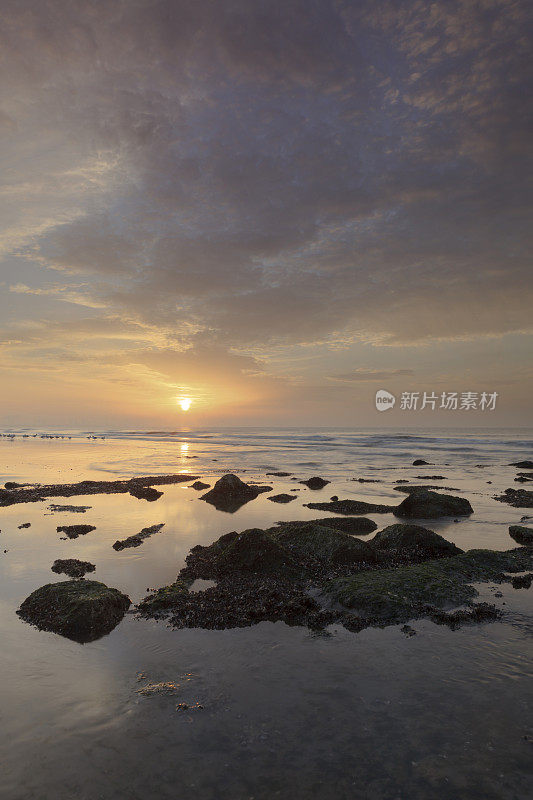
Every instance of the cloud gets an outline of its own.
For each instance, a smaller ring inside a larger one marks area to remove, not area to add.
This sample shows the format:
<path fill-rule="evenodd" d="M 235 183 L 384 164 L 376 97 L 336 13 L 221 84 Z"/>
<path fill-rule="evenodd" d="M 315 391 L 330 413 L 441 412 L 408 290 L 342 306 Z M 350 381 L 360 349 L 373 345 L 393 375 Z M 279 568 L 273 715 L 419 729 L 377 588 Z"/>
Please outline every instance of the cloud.
<path fill-rule="evenodd" d="M 415 374 L 413 369 L 408 369 L 384 370 L 380 370 L 359 368 L 351 372 L 332 375 L 328 376 L 330 380 L 344 382 L 392 380 L 397 377 L 411 376 Z"/>
<path fill-rule="evenodd" d="M 22 279 L 13 265 L 7 281 L 34 321 L 33 344 L 53 334 L 62 342 L 76 305 L 94 309 L 105 338 L 112 320 L 124 342 L 141 333 L 141 365 L 177 380 L 180 369 L 192 379 L 194 360 L 218 379 L 217 357 L 232 372 L 235 352 L 255 360 L 266 349 L 322 344 L 420 345 L 432 341 L 484 338 L 531 330 L 529 286 L 530 200 L 525 179 L 532 122 L 527 116 L 529 61 L 525 31 L 530 9 L 522 0 L 337 2 L 216 0 L 54 1 L 9 0 L 3 6 L 4 100 L 0 109 L 0 133 L 9 168 L 0 198 L 2 251 L 35 271 Z M 47 323 L 44 301 L 67 300 L 65 313 Z M 221 348 L 213 358 L 199 346 L 199 335 Z M 336 374 L 340 383 L 352 372 L 349 363 Z M 78 308 L 80 346 L 86 314 Z M 114 358 L 116 343 L 108 342 L 102 351 Z M 372 380 L 359 370 L 350 381 Z M 11 326 L 5 338 L 21 341 Z"/>

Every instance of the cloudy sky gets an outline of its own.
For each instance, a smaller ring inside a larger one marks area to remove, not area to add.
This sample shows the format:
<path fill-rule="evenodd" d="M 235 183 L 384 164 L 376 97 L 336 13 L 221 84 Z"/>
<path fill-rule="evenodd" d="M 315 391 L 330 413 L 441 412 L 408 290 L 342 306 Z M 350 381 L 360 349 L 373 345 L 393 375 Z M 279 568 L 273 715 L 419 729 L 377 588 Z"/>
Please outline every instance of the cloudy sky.
<path fill-rule="evenodd" d="M 3 1 L 0 37 L 2 185 L 0 191 L 0 408 L 2 425 L 132 427 L 226 424 L 387 425 L 524 425 L 530 421 L 531 394 L 530 199 L 531 101 L 531 3 L 523 0 L 7 0 Z M 373 395 L 378 390 L 499 392 L 494 412 L 376 412 Z M 187 415 L 176 404 L 181 397 L 193 400 Z"/>

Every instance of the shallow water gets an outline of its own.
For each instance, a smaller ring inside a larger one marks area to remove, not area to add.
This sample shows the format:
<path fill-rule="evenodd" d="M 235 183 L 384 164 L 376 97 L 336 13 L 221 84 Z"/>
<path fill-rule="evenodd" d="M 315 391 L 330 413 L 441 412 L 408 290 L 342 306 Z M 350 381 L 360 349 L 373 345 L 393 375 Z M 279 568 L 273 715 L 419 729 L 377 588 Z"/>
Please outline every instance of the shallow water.
<path fill-rule="evenodd" d="M 85 514 L 48 511 L 51 501 L 0 508 L 0 614 L 1 668 L 0 797 L 12 800 L 155 798 L 195 797 L 201 800 L 261 798 L 447 798 L 529 798 L 533 791 L 533 713 L 532 648 L 533 590 L 480 585 L 480 596 L 503 607 L 504 621 L 450 631 L 424 620 L 411 623 L 418 635 L 406 638 L 397 625 L 353 634 L 335 625 L 323 637 L 279 623 L 228 631 L 170 630 L 163 624 L 127 616 L 112 633 L 96 642 L 80 645 L 23 623 L 14 612 L 33 589 L 59 578 L 49 571 L 55 558 L 75 557 L 96 563 L 95 579 L 126 592 L 136 603 L 148 589 L 173 581 L 192 545 L 209 543 L 226 531 L 265 526 L 279 520 L 329 516 L 303 507 L 302 503 L 337 496 L 399 503 L 405 495 L 394 490 L 394 480 L 436 474 L 447 476 L 436 484 L 458 488 L 476 510 L 469 520 L 432 522 L 429 526 L 462 547 L 512 548 L 508 527 L 530 512 L 496 502 L 491 496 L 517 484 L 510 462 L 533 457 L 533 445 L 527 431 L 438 432 L 258 431 L 232 430 L 143 435 L 107 434 L 107 439 L 0 439 L 0 480 L 55 482 L 181 472 L 199 475 L 209 484 L 225 471 L 237 471 L 244 479 L 271 482 L 276 492 L 299 488 L 297 501 L 282 507 L 262 495 L 233 514 L 216 511 L 186 484 L 160 487 L 165 494 L 154 504 L 119 494 L 68 498 L 64 503 L 92 506 Z M 161 521 L 166 526 L 139 547 L 115 552 L 112 543 Z M 332 480 L 324 490 L 312 491 L 288 478 L 265 478 L 266 471 L 292 471 L 300 480 L 316 474 Z M 173 681 L 182 685 L 178 694 L 144 697 L 136 691 L 148 682 Z M 75 540 L 62 540 L 56 526 L 79 523 L 95 524 L 96 530 Z M 177 712 L 177 702 L 200 703 L 204 709 Z M 392 514 L 371 515 L 381 528 L 395 520 Z M 430 467 L 409 467 L 416 457 L 435 463 Z M 353 477 L 378 478 L 382 483 L 358 484 Z"/>

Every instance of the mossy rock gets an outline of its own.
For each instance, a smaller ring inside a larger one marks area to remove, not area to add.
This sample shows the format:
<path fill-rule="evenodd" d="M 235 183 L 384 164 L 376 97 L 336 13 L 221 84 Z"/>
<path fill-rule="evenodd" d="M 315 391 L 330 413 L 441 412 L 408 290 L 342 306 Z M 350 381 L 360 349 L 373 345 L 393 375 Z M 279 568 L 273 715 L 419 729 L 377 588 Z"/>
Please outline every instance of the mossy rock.
<path fill-rule="evenodd" d="M 289 525 L 294 526 L 303 526 L 311 524 L 340 531 L 353 535 L 366 535 L 376 530 L 378 526 L 373 520 L 365 517 L 327 517 L 312 520 L 279 522 L 276 524 L 280 527 Z"/>
<path fill-rule="evenodd" d="M 226 574 L 236 571 L 257 573 L 276 576 L 281 575 L 285 577 L 297 576 L 302 574 L 302 568 L 287 550 L 277 542 L 262 529 L 250 529 L 244 531 L 230 541 L 221 551 L 217 561 L 217 570 L 219 574 Z"/>
<path fill-rule="evenodd" d="M 373 539 L 369 542 L 369 546 L 379 551 L 388 553 L 410 562 L 426 560 L 460 554 L 462 550 L 438 534 L 431 530 L 417 525 L 397 523 L 379 531 Z"/>
<path fill-rule="evenodd" d="M 155 616 L 174 607 L 179 599 L 188 594 L 191 581 L 178 579 L 172 584 L 160 588 L 144 599 L 138 605 L 138 610 L 143 614 L 147 616 Z"/>
<path fill-rule="evenodd" d="M 454 556 L 393 569 L 362 572 L 350 577 L 335 579 L 328 584 L 326 591 L 331 597 L 350 609 L 356 609 L 361 614 L 384 624 L 391 624 L 404 621 L 425 614 L 428 608 L 441 608 L 457 606 L 470 602 L 479 593 L 470 583 L 493 580 L 501 581 L 506 579 L 504 573 L 525 571 L 533 567 L 533 553 L 524 548 L 502 552 L 484 550 L 473 550 Z"/>
<path fill-rule="evenodd" d="M 396 516 L 400 517 L 423 518 L 427 519 L 448 516 L 458 516 L 469 515 L 473 513 L 473 509 L 468 500 L 451 495 L 441 494 L 427 490 L 421 490 L 410 493 L 394 512 Z"/>
<path fill-rule="evenodd" d="M 529 546 L 533 546 L 533 528 L 529 528 L 525 526 L 520 526 L 517 525 L 509 527 L 509 533 L 511 537 L 521 545 Z"/>
<path fill-rule="evenodd" d="M 97 581 L 73 580 L 45 585 L 34 591 L 21 605 L 17 613 L 25 621 L 35 625 L 42 630 L 51 631 L 81 643 L 93 641 L 112 631 L 120 621 L 131 604 L 130 599 L 120 591 Z"/>
<path fill-rule="evenodd" d="M 338 530 L 321 526 L 311 522 L 307 524 L 300 524 L 292 525 L 288 523 L 268 531 L 273 538 L 299 562 L 304 562 L 310 559 L 315 560 L 326 566 L 332 566 L 357 564 L 362 562 L 372 564 L 376 562 L 378 557 L 367 543 L 354 538 L 348 534 Z"/>

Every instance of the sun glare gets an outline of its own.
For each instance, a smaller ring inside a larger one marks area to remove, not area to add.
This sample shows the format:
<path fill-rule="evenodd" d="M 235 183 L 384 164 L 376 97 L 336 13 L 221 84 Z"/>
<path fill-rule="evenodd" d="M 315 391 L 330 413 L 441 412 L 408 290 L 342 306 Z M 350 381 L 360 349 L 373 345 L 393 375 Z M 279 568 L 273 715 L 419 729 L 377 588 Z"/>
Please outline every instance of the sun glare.
<path fill-rule="evenodd" d="M 179 404 L 181 408 L 183 411 L 187 411 L 190 409 L 191 403 L 191 399 L 189 398 L 183 398 L 179 400 Z"/>

